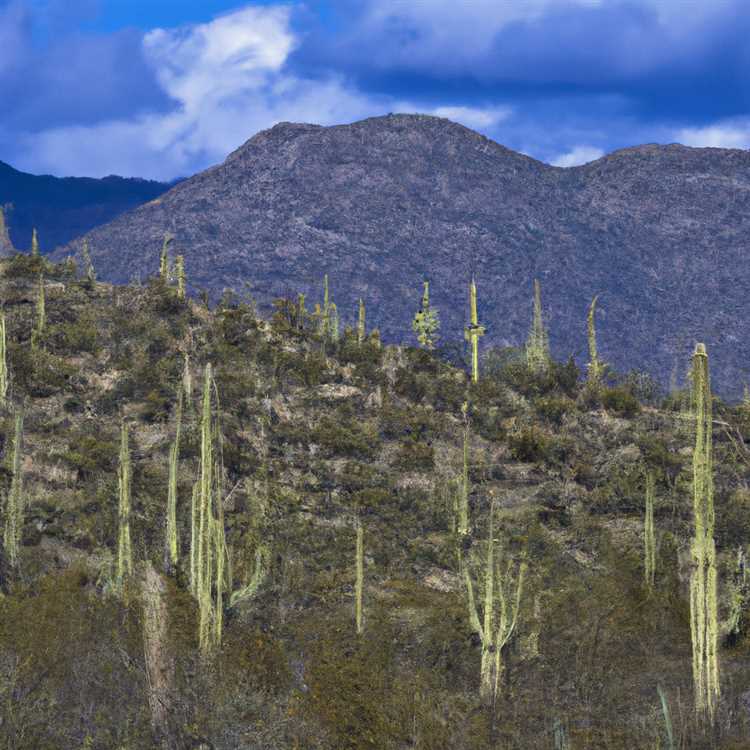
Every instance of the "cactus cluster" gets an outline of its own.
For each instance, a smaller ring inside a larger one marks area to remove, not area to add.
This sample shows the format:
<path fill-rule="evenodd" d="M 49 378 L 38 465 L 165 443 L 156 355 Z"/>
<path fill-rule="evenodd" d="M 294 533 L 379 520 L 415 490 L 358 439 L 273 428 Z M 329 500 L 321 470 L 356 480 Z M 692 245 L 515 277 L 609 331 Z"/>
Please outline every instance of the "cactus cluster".
<path fill-rule="evenodd" d="M 440 328 L 438 310 L 430 306 L 429 287 L 429 281 L 423 281 L 423 292 L 420 309 L 415 314 L 412 323 L 412 329 L 416 335 L 420 346 L 432 351 L 438 342 Z"/>
<path fill-rule="evenodd" d="M 482 647 L 480 673 L 480 696 L 487 701 L 496 699 L 500 676 L 503 668 L 502 651 L 512 636 L 517 622 L 527 565 L 525 559 L 521 560 L 514 576 L 510 560 L 505 567 L 495 560 L 494 503 L 490 510 L 484 569 L 484 586 L 483 617 L 480 621 L 474 593 L 474 585 L 468 564 L 463 563 L 463 573 L 468 597 L 469 617 L 472 629 L 479 635 Z"/>

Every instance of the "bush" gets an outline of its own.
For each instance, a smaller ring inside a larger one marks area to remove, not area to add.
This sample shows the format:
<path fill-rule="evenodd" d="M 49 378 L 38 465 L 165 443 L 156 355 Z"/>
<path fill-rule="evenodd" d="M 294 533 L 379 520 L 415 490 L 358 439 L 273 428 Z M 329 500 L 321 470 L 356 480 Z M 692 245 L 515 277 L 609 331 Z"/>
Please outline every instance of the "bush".
<path fill-rule="evenodd" d="M 537 399 L 534 404 L 539 415 L 546 419 L 553 424 L 560 425 L 565 414 L 575 409 L 575 403 L 571 398 L 563 397 L 548 396 Z"/>
<path fill-rule="evenodd" d="M 422 442 L 410 441 L 400 445 L 397 453 L 393 460 L 392 465 L 404 471 L 427 471 L 434 468 L 434 450 L 431 444 Z"/>
<path fill-rule="evenodd" d="M 539 429 L 533 427 L 523 428 L 517 432 L 513 433 L 508 436 L 508 444 L 512 455 L 516 460 L 524 462 L 536 462 L 541 461 L 546 457 L 548 450 L 548 441 L 545 435 Z"/>
<path fill-rule="evenodd" d="M 636 415 L 640 410 L 640 405 L 634 395 L 626 387 L 616 387 L 612 388 L 603 388 L 600 394 L 600 399 L 603 406 L 607 411 L 611 411 L 621 416 L 630 418 Z"/>

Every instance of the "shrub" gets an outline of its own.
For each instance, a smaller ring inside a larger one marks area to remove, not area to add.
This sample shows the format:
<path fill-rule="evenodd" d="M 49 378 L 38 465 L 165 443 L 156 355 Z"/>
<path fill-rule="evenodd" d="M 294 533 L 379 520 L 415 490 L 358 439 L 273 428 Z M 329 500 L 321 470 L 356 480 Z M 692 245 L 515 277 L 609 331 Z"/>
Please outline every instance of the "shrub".
<path fill-rule="evenodd" d="M 601 402 L 603 406 L 607 411 L 611 411 L 621 416 L 629 418 L 635 416 L 640 410 L 640 405 L 634 395 L 625 387 L 603 388 L 600 395 Z"/>
<path fill-rule="evenodd" d="M 541 461 L 546 457 L 548 450 L 548 439 L 538 428 L 532 427 L 525 427 L 514 433 L 511 433 L 508 437 L 508 444 L 512 455 L 516 460 L 524 462 L 536 462 Z"/>

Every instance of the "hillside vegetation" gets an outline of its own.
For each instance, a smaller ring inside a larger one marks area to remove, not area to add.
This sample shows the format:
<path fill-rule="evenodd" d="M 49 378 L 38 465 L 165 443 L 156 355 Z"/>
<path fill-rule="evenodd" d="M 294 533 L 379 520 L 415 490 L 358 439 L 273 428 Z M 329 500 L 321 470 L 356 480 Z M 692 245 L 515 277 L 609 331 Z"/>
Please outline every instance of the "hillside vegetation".
<path fill-rule="evenodd" d="M 483 348 L 479 380 L 427 348 L 383 346 L 376 331 L 342 323 L 317 289 L 318 312 L 309 300 L 278 299 L 268 320 L 257 315 L 252 299 L 226 294 L 214 308 L 179 294 L 168 269 L 140 285 L 114 286 L 88 279 L 70 262 L 54 265 L 41 257 L 18 255 L 1 261 L 8 381 L 1 423 L 3 552 L 0 567 L 0 747 L 14 750 L 196 748 L 483 750 L 487 748 L 548 749 L 745 748 L 750 741 L 750 646 L 744 552 L 750 539 L 750 407 L 712 402 L 720 696 L 713 723 L 694 715 L 690 606 L 695 424 L 687 391 L 660 397 L 645 377 L 605 375 L 597 385 L 587 385 L 572 360 L 530 370 L 523 350 Z M 647 486 L 652 487 L 654 543 L 650 558 L 644 544 Z"/>

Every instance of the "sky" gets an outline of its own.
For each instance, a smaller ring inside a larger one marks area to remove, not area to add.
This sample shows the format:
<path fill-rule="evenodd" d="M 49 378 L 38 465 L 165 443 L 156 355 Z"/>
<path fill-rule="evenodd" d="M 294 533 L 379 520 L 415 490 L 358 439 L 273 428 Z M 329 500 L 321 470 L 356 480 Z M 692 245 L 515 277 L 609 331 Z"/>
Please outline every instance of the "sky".
<path fill-rule="evenodd" d="M 257 132 L 282 121 L 335 125 L 392 112 L 426 113 L 450 118 L 508 147 L 556 166 L 576 166 L 621 148 L 646 143 L 678 143 L 699 147 L 750 148 L 750 7 L 745 0 L 331 0 L 234 2 L 227 0 L 0 0 L 0 160 L 29 173 L 102 177 L 111 174 L 165 180 L 188 176 L 219 162 Z"/>

